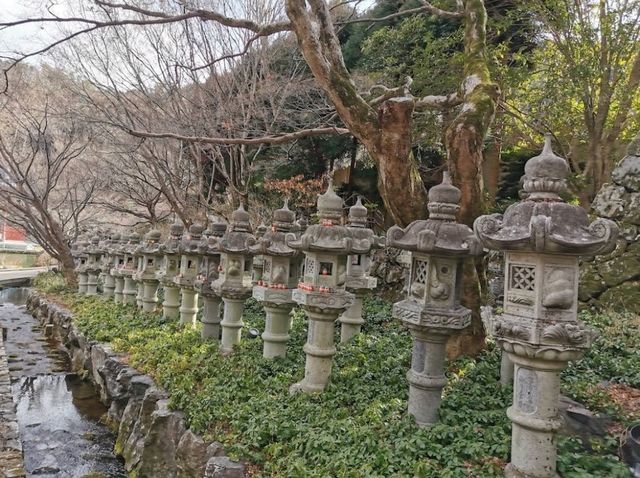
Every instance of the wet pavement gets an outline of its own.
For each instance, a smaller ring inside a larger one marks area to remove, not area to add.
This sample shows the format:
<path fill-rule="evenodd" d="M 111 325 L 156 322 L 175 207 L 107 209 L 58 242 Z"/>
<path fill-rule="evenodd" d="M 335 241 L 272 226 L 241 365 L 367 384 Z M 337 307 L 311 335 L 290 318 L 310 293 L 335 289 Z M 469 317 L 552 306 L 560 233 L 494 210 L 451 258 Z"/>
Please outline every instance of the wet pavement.
<path fill-rule="evenodd" d="M 60 351 L 60 345 L 44 337 L 38 321 L 25 311 L 24 303 L 28 294 L 28 289 L 6 289 L 0 292 L 0 325 L 8 329 L 5 344 L 12 384 L 13 397 L 17 405 L 17 415 L 23 446 L 28 476 L 44 478 L 123 478 L 127 476 L 121 462 L 112 452 L 115 436 L 98 420 L 107 410 L 99 401 L 91 384 L 68 372 L 67 355 Z"/>

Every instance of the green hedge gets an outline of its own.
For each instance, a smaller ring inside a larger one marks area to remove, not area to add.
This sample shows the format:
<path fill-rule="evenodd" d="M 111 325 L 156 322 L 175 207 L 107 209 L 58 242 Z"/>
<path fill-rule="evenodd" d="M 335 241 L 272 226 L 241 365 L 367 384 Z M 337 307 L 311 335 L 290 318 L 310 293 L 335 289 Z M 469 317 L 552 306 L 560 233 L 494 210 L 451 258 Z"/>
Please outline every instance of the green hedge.
<path fill-rule="evenodd" d="M 221 441 L 232 456 L 254 463 L 258 477 L 461 477 L 500 477 L 510 449 L 510 424 L 504 413 L 511 400 L 511 391 L 498 385 L 499 355 L 492 343 L 478 359 L 460 359 L 448 365 L 449 382 L 442 402 L 440 423 L 428 429 L 418 429 L 406 412 L 408 386 L 405 375 L 410 363 L 411 341 L 406 331 L 390 318 L 390 304 L 377 299 L 366 300 L 364 312 L 367 321 L 364 332 L 347 345 L 338 345 L 331 382 L 323 395 L 289 395 L 288 386 L 303 377 L 306 322 L 302 313 L 296 312 L 287 358 L 272 360 L 262 359 L 262 340 L 245 338 L 232 356 L 221 359 L 217 343 L 201 341 L 198 331 L 184 329 L 153 314 L 142 313 L 129 306 L 119 306 L 101 299 L 67 294 L 63 297 L 73 311 L 78 327 L 92 339 L 111 342 L 116 350 L 129 354 L 130 364 L 150 375 L 170 392 L 172 406 L 183 411 L 191 428 L 209 439 Z M 606 333 L 584 360 L 565 372 L 566 394 L 580 398 L 599 381 L 611 378 L 638 386 L 640 360 L 617 364 L 617 354 L 638 339 L 622 329 L 606 326 L 609 319 L 586 317 Z M 627 469 L 617 458 L 615 437 L 610 437 L 589 446 L 590 452 L 575 438 L 561 438 L 559 444 L 559 471 L 564 478 L 629 477 Z M 245 324 L 263 330 L 264 316 L 259 305 L 251 301 L 246 306 Z M 601 396 L 590 404 L 628 418 Z"/>

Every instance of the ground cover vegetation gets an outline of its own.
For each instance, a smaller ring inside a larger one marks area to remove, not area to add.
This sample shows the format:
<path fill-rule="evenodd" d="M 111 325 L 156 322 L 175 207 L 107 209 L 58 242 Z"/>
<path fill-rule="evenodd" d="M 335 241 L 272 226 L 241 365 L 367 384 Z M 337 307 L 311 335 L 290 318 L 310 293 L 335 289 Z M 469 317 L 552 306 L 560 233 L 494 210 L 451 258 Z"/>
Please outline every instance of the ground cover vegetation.
<path fill-rule="evenodd" d="M 378 298 L 367 298 L 364 309 L 366 323 L 361 334 L 348 344 L 338 346 L 331 383 L 322 395 L 289 395 L 288 386 L 304 374 L 305 319 L 301 311 L 296 311 L 287 358 L 272 360 L 262 359 L 262 340 L 245 338 L 231 357 L 221 358 L 217 343 L 202 341 L 198 331 L 184 328 L 155 314 L 144 313 L 131 306 L 116 305 L 95 297 L 80 296 L 65 288 L 59 276 L 50 274 L 35 280 L 35 288 L 68 305 L 80 330 L 94 340 L 111 343 L 136 368 L 150 375 L 171 393 L 171 406 L 184 412 L 191 428 L 209 439 L 220 441 L 234 457 L 253 463 L 254 476 L 321 477 L 500 477 L 510 449 L 510 425 L 504 411 L 510 405 L 512 389 L 499 386 L 499 352 L 491 342 L 477 358 L 463 358 L 448 363 L 448 379 L 438 425 L 427 429 L 418 429 L 406 412 L 408 386 L 405 375 L 410 363 L 411 345 L 410 335 L 391 317 L 390 304 Z M 609 414 L 616 424 L 604 438 L 585 443 L 574 437 L 560 437 L 558 471 L 564 478 L 629 477 L 628 468 L 617 459 L 620 432 L 637 417 L 609 395 L 603 383 L 612 382 L 640 388 L 640 320 L 625 315 L 583 314 L 582 318 L 600 331 L 601 336 L 583 360 L 573 363 L 563 374 L 563 393 L 587 405 L 593 411 Z M 263 330 L 265 314 L 257 303 L 249 300 L 244 317 L 247 326 Z"/>

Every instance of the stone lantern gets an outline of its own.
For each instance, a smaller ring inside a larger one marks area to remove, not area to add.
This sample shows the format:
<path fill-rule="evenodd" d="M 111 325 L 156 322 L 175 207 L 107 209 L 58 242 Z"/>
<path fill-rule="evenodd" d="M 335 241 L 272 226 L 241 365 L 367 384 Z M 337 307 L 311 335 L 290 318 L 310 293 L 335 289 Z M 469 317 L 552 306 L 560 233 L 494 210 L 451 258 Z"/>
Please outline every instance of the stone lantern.
<path fill-rule="evenodd" d="M 111 270 L 114 260 L 114 248 L 118 243 L 120 239 L 120 235 L 115 233 L 110 233 L 103 244 L 103 252 L 101 264 L 101 268 L 103 275 L 103 296 L 106 298 L 111 298 L 114 296 L 115 284 L 115 277 L 111 274 Z"/>
<path fill-rule="evenodd" d="M 363 299 L 367 292 L 375 288 L 377 284 L 377 279 L 368 275 L 370 264 L 370 250 L 362 254 L 355 254 L 348 257 L 347 264 L 346 289 L 354 295 L 354 303 L 339 318 L 341 325 L 341 342 L 346 342 L 359 333 L 364 320 L 362 315 Z M 384 238 L 375 236 L 373 231 L 367 227 L 367 218 L 368 212 L 358 196 L 356 204 L 349 209 L 348 221 L 347 226 L 350 230 L 354 239 L 366 239 L 370 241 L 372 248 L 380 248 L 384 246 Z"/>
<path fill-rule="evenodd" d="M 114 303 L 123 303 L 124 277 L 122 273 L 124 266 L 124 251 L 126 244 L 126 240 L 123 235 L 117 234 L 112 248 L 113 266 L 110 272 L 114 279 Z"/>
<path fill-rule="evenodd" d="M 87 250 L 89 243 L 83 238 L 79 238 L 76 244 L 75 254 L 77 275 L 78 279 L 78 293 L 82 294 L 86 294 L 87 290 L 88 274 L 86 268 L 88 259 Z"/>
<path fill-rule="evenodd" d="M 164 289 L 163 314 L 163 318 L 172 319 L 178 318 L 179 314 L 180 300 L 180 290 L 174 282 L 174 278 L 179 272 L 180 257 L 179 248 L 184 229 L 183 225 L 179 223 L 174 223 L 170 228 L 170 235 L 160 247 L 160 252 L 165 256 L 161 267 L 157 273 L 157 277 Z"/>
<path fill-rule="evenodd" d="M 295 303 L 292 298 L 292 292 L 296 287 L 299 280 L 301 258 L 300 253 L 286 244 L 286 236 L 290 231 L 294 222 L 295 216 L 285 201 L 284 207 L 273 212 L 272 228 L 250 246 L 250 252 L 262 258 L 262 275 L 253 289 L 253 297 L 264 305 L 266 316 L 265 330 L 262 336 L 264 342 L 263 353 L 264 358 L 285 357 L 290 323 L 289 315 Z"/>
<path fill-rule="evenodd" d="M 143 290 L 141 299 L 142 305 L 142 309 L 147 312 L 151 312 L 155 311 L 158 301 L 157 291 L 158 291 L 159 282 L 156 276 L 159 265 L 164 255 L 160 252 L 160 243 L 161 233 L 156 230 L 150 230 L 144 237 L 143 244 L 137 249 L 140 255 L 138 271 L 136 273 L 135 280 L 143 286 Z"/>
<path fill-rule="evenodd" d="M 127 242 L 123 248 L 123 266 L 120 270 L 120 274 L 124 279 L 124 285 L 122 293 L 124 304 L 132 304 L 136 303 L 137 289 L 137 284 L 133 277 L 137 267 L 137 263 L 135 254 L 140 242 L 140 237 L 136 232 L 130 234 Z"/>
<path fill-rule="evenodd" d="M 254 286 L 259 283 L 262 279 L 263 271 L 263 258 L 261 254 L 257 254 L 253 256 L 252 263 L 252 285 Z M 256 240 L 260 239 L 264 236 L 267 231 L 267 227 L 262 221 L 256 229 L 254 235 Z"/>
<path fill-rule="evenodd" d="M 97 295 L 98 291 L 98 280 L 101 269 L 101 264 L 102 250 L 100 246 L 100 237 L 96 235 L 92 237 L 89 245 L 86 250 L 87 256 L 87 262 L 85 268 L 87 274 L 86 295 Z"/>
<path fill-rule="evenodd" d="M 181 254 L 179 273 L 174 278 L 174 283 L 180 287 L 182 297 L 179 311 L 181 324 L 195 325 L 198 308 L 198 294 L 194 288 L 194 284 L 197 278 L 200 261 L 198 248 L 204 228 L 201 224 L 195 224 L 190 225 L 188 237 L 183 238 L 178 249 Z"/>
<path fill-rule="evenodd" d="M 329 379 L 332 366 L 332 358 L 336 351 L 334 344 L 334 324 L 340 314 L 353 304 L 354 295 L 346 291 L 347 259 L 349 255 L 365 253 L 371 249 L 371 238 L 353 239 L 351 230 L 341 225 L 344 202 L 334 191 L 330 181 L 327 191 L 318 197 L 317 203 L 319 224 L 309 226 L 299 239 L 295 239 L 292 233 L 287 240 L 287 244 L 292 248 L 303 252 L 305 257 L 303 278 L 293 293 L 293 300 L 303 307 L 309 320 L 307 342 L 303 349 L 306 353 L 305 376 L 303 380 L 290 387 L 290 392 L 319 392 L 323 391 Z"/>
<path fill-rule="evenodd" d="M 218 247 L 218 240 L 225 234 L 227 227 L 226 223 L 216 218 L 210 218 L 208 231 L 205 232 L 198 246 L 198 251 L 201 257 L 199 273 L 198 277 L 194 284 L 194 288 L 203 299 L 203 312 L 201 321 L 203 325 L 201 335 L 203 339 L 212 339 L 219 340 L 220 336 L 221 309 L 222 299 L 212 288 L 212 283 L 219 278 L 220 254 Z"/>
<path fill-rule="evenodd" d="M 249 220 L 249 215 L 242 206 L 232 213 L 230 225 L 223 237 L 217 241 L 217 246 L 221 254 L 218 279 L 212 284 L 212 289 L 223 299 L 224 305 L 223 319 L 221 323 L 222 328 L 221 353 L 228 354 L 232 352 L 234 345 L 240 343 L 241 331 L 243 325 L 242 316 L 245 300 L 251 296 L 251 279 L 252 263 L 247 244 L 247 240 L 253 237 Z"/>
<path fill-rule="evenodd" d="M 142 250 L 145 246 L 146 235 L 141 237 L 141 241 L 135 248 L 133 254 L 135 267 L 135 271 L 132 275 L 132 278 L 135 282 L 137 291 L 135 300 L 138 308 L 142 309 L 143 305 L 144 285 L 140 278 L 144 267 L 144 259 Z"/>
<path fill-rule="evenodd" d="M 428 426 L 437 422 L 442 390 L 446 384 L 444 366 L 446 344 L 449 337 L 470 325 L 472 311 L 460 305 L 460 299 L 463 264 L 465 259 L 481 253 L 482 249 L 470 228 L 456 222 L 461 194 L 460 190 L 451 184 L 448 173 L 444 172 L 443 183 L 428 190 L 428 203 L 429 219 L 414 221 L 404 229 L 395 226 L 389 229 L 387 236 L 387 246 L 410 251 L 411 262 L 406 299 L 393 305 L 393 313 L 410 331 L 413 338 L 412 364 L 407 376 L 409 386 L 408 413 L 412 415 L 419 426 Z"/>
<path fill-rule="evenodd" d="M 591 345 L 596 334 L 577 319 L 578 257 L 600 255 L 614 248 L 618 230 L 615 223 L 601 218 L 590 224 L 585 209 L 564 202 L 559 195 L 566 191 L 566 180 L 569 170 L 567 163 L 552 152 L 549 136 L 542 153 L 525 164 L 524 188 L 528 198 L 508 207 L 504 215 L 479 216 L 474 225 L 476 235 L 485 247 L 505 252 L 505 278 L 504 313 L 495 319 L 494 334 L 497 342 L 515 365 L 513 405 L 506 412 L 512 423 L 511 461 L 505 469 L 505 476 L 513 478 L 556 478 L 556 435 L 562 424 L 559 408 L 560 373 L 570 361 L 579 359 Z"/>

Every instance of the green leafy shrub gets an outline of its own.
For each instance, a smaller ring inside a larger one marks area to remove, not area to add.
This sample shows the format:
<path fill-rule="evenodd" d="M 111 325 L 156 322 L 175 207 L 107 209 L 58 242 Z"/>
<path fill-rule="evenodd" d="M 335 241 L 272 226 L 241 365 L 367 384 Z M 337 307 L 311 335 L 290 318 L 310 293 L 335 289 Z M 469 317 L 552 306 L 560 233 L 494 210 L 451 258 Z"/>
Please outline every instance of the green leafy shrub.
<path fill-rule="evenodd" d="M 217 343 L 201 341 L 198 330 L 186 329 L 155 314 L 146 314 L 131 307 L 73 294 L 65 296 L 79 328 L 92 339 L 111 342 L 115 349 L 128 355 L 129 363 L 152 377 L 170 392 L 172 407 L 183 411 L 191 428 L 209 439 L 221 441 L 231 456 L 257 464 L 257 477 L 407 477 L 482 478 L 501 477 L 504 464 L 508 461 L 510 445 L 510 424 L 504 412 L 511 402 L 512 390 L 498 385 L 499 353 L 493 344 L 477 359 L 464 358 L 449 364 L 439 423 L 431 428 L 418 428 L 406 413 L 408 386 L 405 376 L 410 364 L 411 340 L 409 334 L 390 317 L 390 305 L 378 298 L 367 299 L 364 308 L 366 323 L 362 333 L 346 344 L 339 344 L 330 384 L 322 395 L 289 395 L 287 387 L 303 377 L 305 357 L 302 348 L 306 338 L 306 321 L 300 309 L 295 311 L 288 353 L 284 359 L 263 360 L 261 339 L 244 338 L 231 357 L 221 358 Z M 608 438 L 587 450 L 575 439 L 559 440 L 559 469 L 565 478 L 628 477 L 627 469 L 615 456 L 615 440 Z M 579 366 L 589 385 L 616 367 L 601 357 L 611 352 L 615 338 L 607 338 L 599 342 Z M 247 326 L 264 329 L 264 316 L 259 303 L 248 301 L 243 318 Z M 579 390 L 580 380 L 568 380 L 567 392 Z M 569 378 L 577 369 L 564 374 Z"/>
<path fill-rule="evenodd" d="M 39 274 L 32 279 L 32 286 L 45 293 L 56 293 L 71 292 L 72 290 L 67 284 L 62 274 L 52 271 L 48 271 Z"/>

